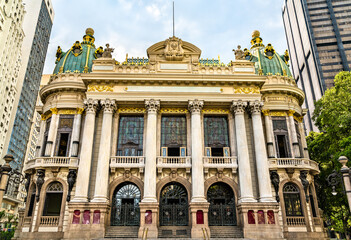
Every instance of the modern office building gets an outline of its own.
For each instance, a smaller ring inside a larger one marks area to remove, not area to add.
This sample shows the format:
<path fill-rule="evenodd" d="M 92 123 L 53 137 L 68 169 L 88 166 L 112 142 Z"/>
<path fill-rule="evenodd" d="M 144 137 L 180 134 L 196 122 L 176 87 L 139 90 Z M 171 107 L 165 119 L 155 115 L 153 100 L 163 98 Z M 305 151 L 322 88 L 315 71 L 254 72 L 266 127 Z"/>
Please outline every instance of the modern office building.
<path fill-rule="evenodd" d="M 16 88 L 21 64 L 21 49 L 24 36 L 23 28 L 22 28 L 25 12 L 22 0 L 14 0 L 10 1 L 4 0 L 0 0 L 0 157 L 2 162 L 2 156 L 6 155 L 7 147 L 5 147 L 6 139 L 10 137 L 11 132 L 10 130 L 11 114 L 15 108 L 15 102 L 16 96 L 20 91 Z"/>
<path fill-rule="evenodd" d="M 283 19 L 291 60 L 291 64 L 292 72 L 296 80 L 299 87 L 303 89 L 306 95 L 305 101 L 303 106 L 309 110 L 304 119 L 307 132 L 312 131 L 319 131 L 314 125 L 311 118 L 314 110 L 314 101 L 319 100 L 326 90 L 334 85 L 334 76 L 341 71 L 350 71 L 351 55 L 351 0 L 285 0 L 283 11 Z"/>
<path fill-rule="evenodd" d="M 12 114 L 12 119 L 13 124 L 12 131 L 9 141 L 7 153 L 13 155 L 14 160 L 11 164 L 14 169 L 22 169 L 30 133 L 34 111 L 36 104 L 38 93 L 46 55 L 50 37 L 54 14 L 51 2 L 51 0 L 27 0 L 25 7 L 27 12 L 24 21 L 24 27 L 25 37 L 22 50 L 22 64 L 17 85 L 20 94 L 18 94 L 15 104 L 16 107 Z"/>
<path fill-rule="evenodd" d="M 148 58 L 131 58 L 119 64 L 112 56 L 113 49 L 107 44 L 105 49 L 95 46 L 94 30 L 87 29 L 82 41 L 73 42 L 72 47 L 65 52 L 58 48 L 56 66 L 48 82 L 39 92 L 43 104 L 36 108 L 41 115 L 40 130 L 36 157 L 25 162 L 24 171 L 28 177 L 26 209 L 22 212 L 15 237 L 19 239 L 54 239 L 147 238 L 170 237 L 202 239 L 232 237 L 255 239 L 325 239 L 314 184 L 314 176 L 319 173 L 318 164 L 308 157 L 302 120 L 305 112 L 301 107 L 305 94 L 297 86 L 287 65 L 287 55 L 279 55 L 271 44 L 264 45 L 259 32 L 255 31 L 252 36 L 250 50 L 235 50 L 236 59 L 227 64 L 214 60 L 202 60 L 200 48 L 174 36 L 154 44 L 147 49 Z"/>

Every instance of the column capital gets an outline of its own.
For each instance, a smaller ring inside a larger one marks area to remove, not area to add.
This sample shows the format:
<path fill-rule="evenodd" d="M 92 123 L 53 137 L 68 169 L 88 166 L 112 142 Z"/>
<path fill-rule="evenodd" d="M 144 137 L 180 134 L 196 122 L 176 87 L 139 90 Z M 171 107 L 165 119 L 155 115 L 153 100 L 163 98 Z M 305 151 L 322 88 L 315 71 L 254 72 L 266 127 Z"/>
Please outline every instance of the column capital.
<path fill-rule="evenodd" d="M 262 110 L 262 112 L 264 115 L 265 116 L 269 116 L 270 110 L 269 109 L 266 109 Z"/>
<path fill-rule="evenodd" d="M 84 112 L 84 108 L 77 108 L 77 114 L 82 114 Z"/>
<path fill-rule="evenodd" d="M 252 114 L 260 114 L 263 106 L 263 102 L 258 100 L 253 101 L 255 102 L 250 102 L 249 105 L 249 109 Z"/>
<path fill-rule="evenodd" d="M 149 100 L 145 100 L 145 107 L 148 113 L 157 113 L 160 108 L 160 102 L 159 100 L 151 99 L 147 99 Z"/>
<path fill-rule="evenodd" d="M 243 102 L 242 100 L 236 100 L 238 101 L 234 101 L 232 102 L 231 111 L 235 114 L 242 114 L 244 113 L 247 106 L 247 102 Z"/>
<path fill-rule="evenodd" d="M 100 103 L 103 109 L 104 113 L 114 113 L 115 109 L 116 111 L 117 105 L 116 103 L 115 100 L 107 99 L 103 99 L 99 101 L 101 102 Z"/>
<path fill-rule="evenodd" d="M 52 113 L 53 114 L 58 114 L 58 110 L 55 106 L 55 108 L 50 108 L 50 110 Z"/>
<path fill-rule="evenodd" d="M 92 98 L 88 99 L 85 99 L 84 101 L 85 109 L 87 113 L 95 113 L 97 109 L 98 104 L 98 100 L 94 99 L 90 99 Z"/>
<path fill-rule="evenodd" d="M 289 110 L 288 112 L 288 116 L 293 116 L 295 112 L 294 110 Z"/>
<path fill-rule="evenodd" d="M 200 113 L 203 107 L 204 103 L 204 102 L 205 101 L 196 99 L 194 100 L 189 100 L 188 104 L 188 108 L 191 113 Z"/>

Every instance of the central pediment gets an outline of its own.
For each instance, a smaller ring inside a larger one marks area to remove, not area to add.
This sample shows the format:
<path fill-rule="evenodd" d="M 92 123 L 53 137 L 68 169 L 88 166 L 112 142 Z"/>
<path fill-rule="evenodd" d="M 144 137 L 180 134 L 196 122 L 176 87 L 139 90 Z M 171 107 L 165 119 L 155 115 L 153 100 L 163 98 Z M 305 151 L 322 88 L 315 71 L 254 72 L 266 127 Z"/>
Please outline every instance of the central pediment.
<path fill-rule="evenodd" d="M 189 42 L 183 41 L 179 38 L 174 36 L 169 38 L 164 41 L 159 42 L 153 45 L 147 49 L 147 53 L 150 63 L 150 64 L 158 62 L 170 61 L 173 62 L 183 62 L 185 63 L 198 64 L 201 53 L 201 50 L 197 47 Z"/>

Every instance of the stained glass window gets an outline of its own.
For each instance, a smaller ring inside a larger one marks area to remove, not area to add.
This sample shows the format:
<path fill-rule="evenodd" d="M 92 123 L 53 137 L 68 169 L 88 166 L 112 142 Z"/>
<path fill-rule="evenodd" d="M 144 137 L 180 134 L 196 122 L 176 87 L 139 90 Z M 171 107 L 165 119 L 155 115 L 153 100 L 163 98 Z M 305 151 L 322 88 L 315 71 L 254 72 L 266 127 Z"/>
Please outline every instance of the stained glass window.
<path fill-rule="evenodd" d="M 283 193 L 285 206 L 286 216 L 302 216 L 302 210 L 301 206 L 300 193 L 299 189 L 295 184 L 291 183 L 286 183 L 283 188 Z"/>
<path fill-rule="evenodd" d="M 143 142 L 144 120 L 144 116 L 121 116 L 119 122 L 118 140 L 117 149 L 117 156 L 143 156 Z"/>
<path fill-rule="evenodd" d="M 184 116 L 163 116 L 161 122 L 161 145 L 167 147 L 185 147 L 186 145 L 187 128 L 186 127 L 186 117 Z"/>
<path fill-rule="evenodd" d="M 205 147 L 211 147 L 212 156 L 223 156 L 223 148 L 225 147 L 229 147 L 229 140 L 228 127 L 227 118 L 223 116 L 205 116 L 204 119 L 204 137 Z"/>

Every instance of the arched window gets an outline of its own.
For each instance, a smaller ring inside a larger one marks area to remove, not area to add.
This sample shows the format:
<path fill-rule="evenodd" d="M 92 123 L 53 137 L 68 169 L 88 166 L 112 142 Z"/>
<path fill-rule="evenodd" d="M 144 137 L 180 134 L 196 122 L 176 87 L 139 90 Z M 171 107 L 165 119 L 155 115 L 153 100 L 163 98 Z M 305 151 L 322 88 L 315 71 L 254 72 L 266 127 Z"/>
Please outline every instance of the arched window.
<path fill-rule="evenodd" d="M 286 216 L 303 216 L 302 208 L 301 205 L 300 192 L 298 186 L 293 183 L 286 183 L 283 188 L 283 192 L 285 207 Z"/>
<path fill-rule="evenodd" d="M 43 216 L 60 216 L 61 207 L 63 192 L 63 187 L 61 183 L 59 182 L 53 182 L 47 187 L 45 201 L 43 212 Z"/>

